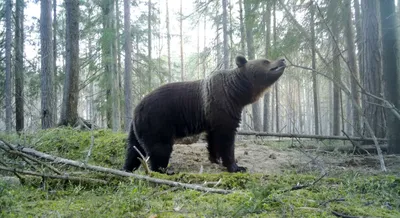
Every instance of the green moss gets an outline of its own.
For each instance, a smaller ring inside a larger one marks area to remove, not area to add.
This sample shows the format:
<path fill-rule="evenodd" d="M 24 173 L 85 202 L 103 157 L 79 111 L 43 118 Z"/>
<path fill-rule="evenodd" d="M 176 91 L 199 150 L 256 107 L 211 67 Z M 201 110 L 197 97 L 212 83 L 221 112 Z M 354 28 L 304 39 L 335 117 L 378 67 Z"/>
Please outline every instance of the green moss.
<path fill-rule="evenodd" d="M 286 171 L 280 174 L 273 174 L 269 175 L 244 173 L 205 173 L 201 174 L 187 173 L 180 173 L 170 176 L 164 174 L 152 173 L 153 177 L 162 178 L 186 183 L 199 184 L 206 182 L 220 182 L 218 188 L 237 190 L 227 195 L 204 193 L 192 190 L 178 189 L 133 179 L 120 179 L 106 177 L 110 184 L 106 186 L 90 185 L 52 180 L 47 180 L 45 188 L 40 186 L 40 179 L 31 180 L 23 186 L 12 187 L 0 182 L 0 217 L 120 217 L 148 217 L 154 213 L 158 217 L 280 217 L 284 216 L 293 217 L 333 217 L 332 211 L 355 216 L 384 217 L 400 217 L 400 178 L 395 175 L 358 173 L 349 171 L 344 172 L 332 172 L 314 185 L 300 190 L 288 191 L 297 184 L 310 184 L 318 178 L 320 174 L 299 174 L 293 171 Z M 44 152 L 77 160 L 84 160 L 91 142 L 91 132 L 75 130 L 70 128 L 58 128 L 27 135 L 23 139 L 8 135 L 7 139 L 15 143 L 31 145 Z M 90 163 L 118 169 L 122 166 L 123 159 L 125 154 L 126 134 L 120 133 L 113 133 L 107 130 L 98 130 L 93 132 L 95 140 Z M 91 177 L 107 179 L 103 174 L 90 173 Z M 337 202 L 333 199 L 345 199 Z"/>

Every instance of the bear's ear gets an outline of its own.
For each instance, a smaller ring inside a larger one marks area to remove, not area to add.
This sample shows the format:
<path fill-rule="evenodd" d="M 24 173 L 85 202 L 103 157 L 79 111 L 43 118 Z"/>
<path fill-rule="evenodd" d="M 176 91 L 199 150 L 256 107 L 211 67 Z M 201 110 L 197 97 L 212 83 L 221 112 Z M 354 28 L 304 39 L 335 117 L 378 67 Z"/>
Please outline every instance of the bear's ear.
<path fill-rule="evenodd" d="M 237 56 L 236 59 L 236 64 L 239 68 L 244 66 L 247 62 L 246 58 L 243 56 Z"/>

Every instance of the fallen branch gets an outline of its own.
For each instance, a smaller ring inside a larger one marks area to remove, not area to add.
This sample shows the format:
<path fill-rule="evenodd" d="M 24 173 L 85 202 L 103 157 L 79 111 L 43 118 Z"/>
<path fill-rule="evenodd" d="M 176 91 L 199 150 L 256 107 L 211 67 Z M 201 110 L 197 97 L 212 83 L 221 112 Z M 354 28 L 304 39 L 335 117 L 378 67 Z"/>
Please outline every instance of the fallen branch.
<path fill-rule="evenodd" d="M 313 135 L 300 134 L 284 133 L 270 133 L 266 132 L 246 131 L 238 131 L 237 134 L 240 135 L 244 135 L 265 136 L 279 137 L 294 138 L 305 138 L 327 140 L 343 140 L 364 141 L 366 142 L 370 141 L 374 141 L 374 138 L 353 137 L 339 136 L 333 136 Z M 387 139 L 381 138 L 375 138 L 379 141 L 387 141 Z"/>
<path fill-rule="evenodd" d="M 47 154 L 36 150 L 31 148 L 24 147 L 20 147 L 19 150 L 24 153 L 28 154 L 51 161 L 55 163 L 60 163 L 80 168 L 87 169 L 99 172 L 107 173 L 119 176 L 130 177 L 137 179 L 155 183 L 178 187 L 181 187 L 195 190 L 200 191 L 216 193 L 225 194 L 231 193 L 233 191 L 228 190 L 204 187 L 200 185 L 198 185 L 183 183 L 162 179 L 155 178 L 143 175 L 139 175 L 123 171 L 108 168 L 92 165 L 87 164 L 77 161 L 67 159 Z M 5 142 L 2 140 L 0 140 L 0 145 Z M 16 148 L 16 146 L 10 144 L 10 146 Z"/>
<path fill-rule="evenodd" d="M 90 178 L 78 177 L 71 176 L 65 175 L 54 175 L 44 174 L 36 172 L 23 170 L 14 168 L 4 167 L 0 166 L 0 170 L 17 173 L 22 174 L 35 176 L 48 178 L 57 179 L 69 180 L 73 181 L 86 182 L 92 182 L 96 183 L 107 184 L 107 181 L 103 180 Z"/>
<path fill-rule="evenodd" d="M 314 181 L 312 183 L 304 185 L 296 185 L 289 189 L 283 191 L 283 193 L 291 191 L 298 190 L 310 187 L 314 185 L 324 178 L 327 174 L 328 173 L 324 173 L 324 174 Z"/>
<path fill-rule="evenodd" d="M 332 214 L 338 217 L 345 218 L 360 218 L 358 216 L 354 216 L 348 215 L 334 211 L 332 211 Z"/>

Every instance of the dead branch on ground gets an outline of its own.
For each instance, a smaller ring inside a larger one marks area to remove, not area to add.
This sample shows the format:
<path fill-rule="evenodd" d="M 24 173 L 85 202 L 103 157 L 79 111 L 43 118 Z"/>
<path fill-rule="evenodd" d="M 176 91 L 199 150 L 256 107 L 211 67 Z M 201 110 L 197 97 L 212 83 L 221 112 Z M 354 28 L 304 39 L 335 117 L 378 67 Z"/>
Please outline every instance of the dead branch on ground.
<path fill-rule="evenodd" d="M 175 187 L 179 187 L 191 189 L 199 191 L 214 193 L 227 194 L 233 192 L 230 190 L 218 189 L 205 187 L 200 185 L 177 182 L 169 180 L 155 178 L 148 176 L 135 174 L 123 171 L 108 168 L 104 167 L 87 164 L 81 162 L 59 157 L 48 154 L 38 151 L 34 149 L 21 146 L 19 146 L 18 149 L 21 152 L 38 158 L 47 160 L 53 162 L 51 163 L 63 164 L 97 172 L 101 172 L 124 177 L 131 177 L 137 179 L 159 184 L 167 185 Z M 6 142 L 0 138 L 0 146 L 6 146 Z M 16 146 L 11 144 L 7 144 L 15 149 L 18 147 Z"/>
<path fill-rule="evenodd" d="M 285 138 L 307 138 L 311 139 L 328 140 L 349 140 L 358 141 L 369 142 L 373 142 L 374 140 L 373 138 L 355 137 L 335 136 L 314 135 L 299 134 L 285 133 L 274 133 L 266 132 L 246 131 L 238 131 L 237 134 L 239 135 L 243 135 L 264 136 L 280 137 Z M 377 138 L 378 141 L 387 141 L 387 139 L 381 138 Z"/>

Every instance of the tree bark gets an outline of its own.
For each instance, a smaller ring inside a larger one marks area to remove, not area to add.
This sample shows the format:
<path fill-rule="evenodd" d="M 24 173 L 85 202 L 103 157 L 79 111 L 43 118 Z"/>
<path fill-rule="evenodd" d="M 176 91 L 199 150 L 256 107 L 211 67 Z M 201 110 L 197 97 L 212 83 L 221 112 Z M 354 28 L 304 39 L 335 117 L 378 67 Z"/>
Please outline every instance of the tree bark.
<path fill-rule="evenodd" d="M 400 75 L 397 57 L 399 53 L 398 51 L 397 26 L 395 8 L 394 0 L 380 0 L 380 12 L 381 14 L 380 19 L 382 30 L 382 43 L 383 47 L 382 51 L 383 67 L 383 76 L 385 84 L 385 89 L 384 91 L 386 99 L 398 109 L 400 109 Z M 399 132 L 400 128 L 400 119 L 395 117 L 393 113 L 387 108 L 388 124 L 388 136 L 389 140 L 388 145 L 390 153 L 400 154 L 400 136 Z"/>
<path fill-rule="evenodd" d="M 125 131 L 128 132 L 132 121 L 133 116 L 132 97 L 132 45 L 131 34 L 130 11 L 130 0 L 124 0 L 124 38 L 125 42 L 124 43 L 125 55 L 124 84 L 125 106 Z"/>
<path fill-rule="evenodd" d="M 245 40 L 246 42 L 246 37 L 244 24 L 243 11 L 243 4 L 242 0 L 239 0 L 238 4 L 239 4 L 239 18 L 240 26 L 240 43 L 241 49 L 240 51 L 241 55 L 245 55 L 246 45 Z M 242 120 L 241 125 L 242 123 L 242 128 L 246 130 L 248 129 L 247 126 L 247 107 L 244 107 L 241 118 Z"/>
<path fill-rule="evenodd" d="M 338 1 L 330 1 L 328 8 L 328 17 L 331 23 L 332 39 L 333 65 L 333 77 L 337 81 L 333 83 L 333 127 L 332 135 L 340 135 L 340 111 L 341 107 L 340 98 L 340 93 L 341 91 L 338 85 L 341 83 L 340 52 L 338 45 L 339 44 L 333 43 L 339 41 L 339 36 L 340 32 L 337 21 L 338 13 Z"/>
<path fill-rule="evenodd" d="M 271 38 L 270 40 L 271 26 L 270 18 L 271 16 L 271 11 L 270 2 L 268 2 L 264 7 L 265 9 L 263 18 L 264 22 L 263 29 L 264 27 L 265 33 L 265 58 L 269 58 L 270 48 L 270 44 Z M 268 132 L 271 121 L 270 118 L 270 92 L 266 92 L 264 96 L 264 103 L 263 124 L 263 131 Z"/>
<path fill-rule="evenodd" d="M 6 0 L 5 5 L 6 29 L 5 50 L 6 73 L 5 90 L 5 97 L 6 117 L 5 121 L 6 127 L 6 132 L 11 132 L 12 128 L 12 95 L 11 86 L 12 82 L 11 81 L 11 50 L 12 38 L 11 27 L 12 23 L 11 19 L 12 9 L 12 1 L 10 0 Z"/>
<path fill-rule="evenodd" d="M 80 17 L 79 8 L 79 0 L 70 0 L 66 2 L 66 67 L 65 80 L 64 84 L 63 99 L 60 122 L 61 125 L 69 125 L 74 126 L 78 118 L 78 110 L 79 84 L 79 15 Z"/>
<path fill-rule="evenodd" d="M 54 113 L 54 118 L 53 122 L 56 123 L 57 123 L 58 98 L 58 91 L 57 72 L 57 0 L 53 0 L 53 64 L 54 72 L 53 76 L 54 80 L 53 89 L 53 93 L 54 99 L 53 97 Z"/>
<path fill-rule="evenodd" d="M 41 0 L 40 28 L 41 48 L 41 119 L 42 129 L 50 128 L 54 126 L 53 122 L 55 114 L 54 115 L 53 94 L 53 72 L 54 68 L 53 65 L 53 61 L 52 26 L 52 19 L 51 12 L 52 4 L 51 0 Z"/>
<path fill-rule="evenodd" d="M 227 9 L 227 0 L 222 0 L 223 18 L 223 55 L 223 59 L 224 69 L 228 69 L 229 67 L 229 57 L 228 38 L 228 32 Z"/>
<path fill-rule="evenodd" d="M 23 0 L 16 0 L 16 4 L 15 27 L 15 84 L 15 92 L 16 124 L 16 131 L 19 132 L 24 129 L 24 63 L 23 59 L 24 47 L 24 25 L 23 27 L 24 7 Z"/>
<path fill-rule="evenodd" d="M 354 43 L 354 34 L 352 17 L 351 8 L 351 0 L 345 0 L 344 9 L 345 18 L 346 22 L 345 27 L 345 32 L 346 44 L 348 52 L 348 63 L 350 68 L 351 88 L 351 96 L 356 104 L 352 103 L 352 116 L 353 134 L 357 136 L 361 136 L 361 114 L 358 113 L 357 106 L 361 107 L 360 89 L 358 85 L 360 80 L 359 71 L 358 71 L 356 55 Z"/>
<path fill-rule="evenodd" d="M 115 5 L 116 1 L 111 0 L 111 4 L 110 23 L 112 32 L 111 49 L 111 83 L 112 109 L 112 130 L 115 132 L 119 131 L 121 127 L 120 121 L 120 105 L 119 82 L 118 61 L 118 57 L 117 53 L 118 51 L 117 47 L 118 31 L 116 27 L 116 9 Z"/>
<path fill-rule="evenodd" d="M 275 114 L 276 128 L 275 132 L 280 132 L 280 125 L 279 102 L 280 104 L 279 96 L 279 92 L 278 81 L 274 83 L 275 105 Z M 276 42 L 277 36 L 276 31 L 277 33 L 276 20 L 276 1 L 274 1 L 273 8 L 273 41 L 274 51 L 276 51 Z"/>
<path fill-rule="evenodd" d="M 150 92 L 152 88 L 151 74 L 152 70 L 152 30 L 151 26 L 152 24 L 151 20 L 152 14 L 152 4 L 151 0 L 148 0 L 148 27 L 147 31 L 148 39 L 148 70 L 147 74 L 148 84 L 148 88 L 147 92 Z"/>
<path fill-rule="evenodd" d="M 364 76 L 363 78 L 365 91 L 377 96 L 381 96 L 382 91 L 382 78 L 381 55 L 380 27 L 379 18 L 379 1 L 362 1 L 362 14 L 363 46 L 362 54 L 363 62 Z M 378 104 L 382 104 L 382 102 L 369 96 L 364 96 L 363 100 L 364 110 L 364 115 L 366 118 L 366 122 L 368 122 L 375 133 L 376 137 L 385 137 L 385 118 L 384 109 Z M 369 132 L 365 133 L 370 136 Z"/>
<path fill-rule="evenodd" d="M 317 73 L 315 72 L 316 66 L 316 54 L 315 33 L 315 15 L 315 7 L 313 2 L 310 6 L 310 15 L 311 13 L 310 19 L 311 39 L 311 43 L 312 63 L 312 67 L 313 71 L 312 75 L 313 87 L 313 95 L 314 115 L 314 132 L 315 136 L 320 134 L 319 125 L 319 109 L 318 105 L 319 101 L 319 96 L 317 80 Z"/>
<path fill-rule="evenodd" d="M 254 16 L 254 9 L 251 4 L 250 2 L 245 2 L 244 6 L 245 12 L 245 17 L 246 35 L 248 52 L 248 56 L 249 60 L 251 60 L 255 59 L 255 51 L 253 38 Z M 262 123 L 261 117 L 260 102 L 258 101 L 254 103 L 253 102 L 252 107 L 253 124 L 255 132 L 256 131 L 260 131 L 262 127 L 261 121 Z"/>
<path fill-rule="evenodd" d="M 183 44 L 183 17 L 182 4 L 182 0 L 180 0 L 180 54 L 181 76 L 181 81 L 184 81 L 184 61 Z"/>
<path fill-rule="evenodd" d="M 173 82 L 172 81 L 172 77 L 171 62 L 171 41 L 170 28 L 169 13 L 169 9 L 168 0 L 166 0 L 166 19 L 167 37 L 167 43 L 168 61 L 168 69 L 169 83 Z"/>
<path fill-rule="evenodd" d="M 362 62 L 362 57 L 361 53 L 363 49 L 363 45 L 362 26 L 362 20 L 360 11 L 360 7 L 359 0 L 354 0 L 354 9 L 356 33 L 356 43 L 358 52 L 357 56 L 358 58 L 359 74 L 360 78 L 364 78 L 363 74 L 364 72 L 363 66 L 364 68 L 364 66 Z M 361 81 L 360 81 L 361 83 L 363 82 Z"/>

